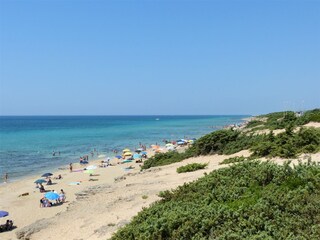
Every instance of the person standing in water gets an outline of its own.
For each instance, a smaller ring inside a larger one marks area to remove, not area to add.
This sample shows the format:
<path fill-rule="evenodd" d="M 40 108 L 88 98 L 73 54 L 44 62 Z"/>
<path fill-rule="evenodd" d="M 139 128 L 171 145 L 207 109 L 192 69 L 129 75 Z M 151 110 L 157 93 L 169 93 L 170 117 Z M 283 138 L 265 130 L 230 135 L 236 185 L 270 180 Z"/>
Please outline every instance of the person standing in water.
<path fill-rule="evenodd" d="M 7 172 L 5 173 L 3 179 L 4 177 L 4 183 L 7 183 L 8 181 L 8 177 L 9 179 L 8 174 Z"/>

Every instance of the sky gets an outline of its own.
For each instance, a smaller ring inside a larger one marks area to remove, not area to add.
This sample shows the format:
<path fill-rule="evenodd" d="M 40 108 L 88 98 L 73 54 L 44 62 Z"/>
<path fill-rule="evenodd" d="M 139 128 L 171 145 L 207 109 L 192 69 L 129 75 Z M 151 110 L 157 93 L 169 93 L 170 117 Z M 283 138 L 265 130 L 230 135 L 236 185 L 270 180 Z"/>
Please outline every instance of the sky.
<path fill-rule="evenodd" d="M 285 110 L 304 110 L 320 107 L 320 1 L 245 1 L 150 1 L 106 1 L 88 0 L 32 1 L 0 0 L 0 115 L 175 115 L 186 114 L 191 115 L 248 114 L 252 115 Z"/>

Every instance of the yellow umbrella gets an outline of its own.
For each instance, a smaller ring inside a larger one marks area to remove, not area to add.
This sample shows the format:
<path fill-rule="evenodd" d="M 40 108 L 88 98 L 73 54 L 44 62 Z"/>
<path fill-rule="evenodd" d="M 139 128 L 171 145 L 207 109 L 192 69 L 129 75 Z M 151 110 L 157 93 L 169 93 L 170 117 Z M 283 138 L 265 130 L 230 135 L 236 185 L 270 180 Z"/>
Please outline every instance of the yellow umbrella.
<path fill-rule="evenodd" d="M 123 152 L 123 153 L 128 152 L 132 151 L 131 150 L 127 148 L 128 149 L 124 149 Z"/>
<path fill-rule="evenodd" d="M 126 152 L 125 151 L 124 156 L 131 156 L 133 154 L 130 152 Z"/>

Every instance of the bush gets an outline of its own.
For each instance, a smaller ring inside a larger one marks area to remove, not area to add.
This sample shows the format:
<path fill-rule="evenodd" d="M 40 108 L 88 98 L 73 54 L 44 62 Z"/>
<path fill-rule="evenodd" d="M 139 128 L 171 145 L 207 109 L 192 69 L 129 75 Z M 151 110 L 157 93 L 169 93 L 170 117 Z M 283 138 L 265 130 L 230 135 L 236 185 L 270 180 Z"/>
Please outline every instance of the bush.
<path fill-rule="evenodd" d="M 155 239 L 161 240 L 192 239 L 317 239 L 320 235 L 320 183 L 319 179 L 320 173 L 320 166 L 314 163 L 300 164 L 292 168 L 288 163 L 282 166 L 268 162 L 246 161 L 227 168 L 217 170 L 191 183 L 180 186 L 176 190 L 160 192 L 161 200 L 144 209 L 127 225 L 120 229 L 113 235 L 112 240 Z"/>
<path fill-rule="evenodd" d="M 253 120 L 249 122 L 245 127 L 246 128 L 253 128 L 259 126 L 264 125 L 264 122 L 259 120 Z"/>
<path fill-rule="evenodd" d="M 263 135 L 263 139 L 260 141 L 256 141 L 250 150 L 253 152 L 253 156 L 260 157 L 275 157 L 277 156 L 285 158 L 292 158 L 296 157 L 299 153 L 312 153 L 320 151 L 320 129 L 312 128 L 302 128 L 296 133 L 294 133 L 289 125 L 284 133 L 281 133 L 276 136 L 271 133 L 267 135 Z"/>
<path fill-rule="evenodd" d="M 164 153 L 160 153 L 156 154 L 152 157 L 145 161 L 141 168 L 143 169 L 147 169 L 152 167 L 161 166 L 167 165 L 172 163 L 179 162 L 187 158 L 194 156 L 194 153 L 192 147 L 191 147 L 182 153 L 180 153 L 173 151 L 168 152 Z"/>
<path fill-rule="evenodd" d="M 245 149 L 249 149 L 253 144 L 256 141 L 261 137 L 258 135 L 246 135 L 238 131 L 233 130 L 229 129 L 228 130 L 224 129 L 225 130 L 219 130 L 206 135 L 202 137 L 196 141 L 193 147 L 193 151 L 195 155 L 221 154 L 232 154 L 240 151 Z"/>
<path fill-rule="evenodd" d="M 209 164 L 205 163 L 207 164 L 194 163 L 190 163 L 192 164 L 188 164 L 184 166 L 182 166 L 178 168 L 177 169 L 177 173 L 182 173 L 195 171 L 200 169 L 204 169 Z"/>
<path fill-rule="evenodd" d="M 315 109 L 313 110 L 307 111 L 303 114 L 304 115 L 300 117 L 298 122 L 300 126 L 301 125 L 306 124 L 306 123 L 311 122 L 320 122 L 320 109 Z"/>

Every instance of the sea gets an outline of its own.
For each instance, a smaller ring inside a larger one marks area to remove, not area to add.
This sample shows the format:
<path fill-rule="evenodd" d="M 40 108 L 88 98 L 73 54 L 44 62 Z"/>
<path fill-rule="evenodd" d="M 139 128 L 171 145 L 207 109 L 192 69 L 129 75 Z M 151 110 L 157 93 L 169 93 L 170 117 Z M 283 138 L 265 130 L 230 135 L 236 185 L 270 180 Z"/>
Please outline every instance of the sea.
<path fill-rule="evenodd" d="M 183 138 L 198 138 L 205 134 L 222 128 L 226 125 L 241 123 L 247 115 L 241 115 L 231 116 L 227 116 L 0 116 L 0 176 L 3 176 L 6 171 L 9 175 L 10 181 L 15 181 L 27 176 L 54 171 L 59 167 L 66 166 L 70 163 L 79 162 L 79 158 L 84 155 L 89 154 L 89 160 L 94 159 L 110 157 L 111 158 L 115 156 L 114 150 L 121 152 L 122 149 L 127 148 L 133 149 L 138 148 L 140 143 L 148 147 L 152 144 L 156 144 L 164 145 L 163 140 L 177 140 Z"/>

